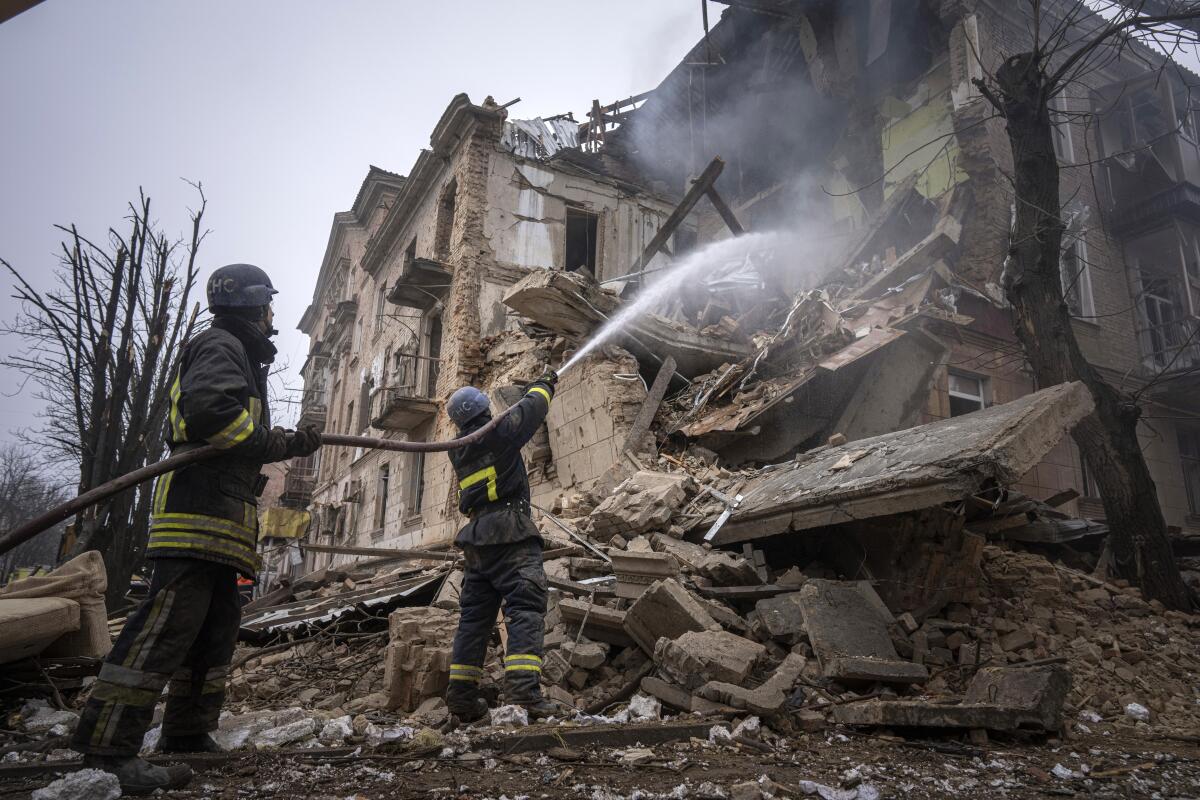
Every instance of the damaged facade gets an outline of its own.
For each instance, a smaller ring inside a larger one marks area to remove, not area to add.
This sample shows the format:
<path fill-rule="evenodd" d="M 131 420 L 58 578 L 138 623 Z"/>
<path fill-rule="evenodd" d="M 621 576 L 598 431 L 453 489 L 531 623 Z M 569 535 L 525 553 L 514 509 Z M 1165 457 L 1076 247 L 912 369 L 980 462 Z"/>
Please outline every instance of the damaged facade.
<path fill-rule="evenodd" d="M 1006 3 L 927 3 L 910 15 L 886 3 L 825 10 L 803 3 L 735 4 L 655 90 L 606 109 L 596 103 L 590 119 L 508 120 L 507 109 L 455 97 L 407 178 L 372 167 L 350 212 L 337 215 L 312 303 L 300 326 L 312 339 L 301 419 L 332 431 L 427 439 L 451 437 L 441 402 L 460 384 L 482 385 L 503 408 L 509 387 L 558 362 L 662 267 L 745 230 L 764 237 L 752 253 L 720 261 L 597 358 L 568 373 L 544 431 L 527 450 L 537 505 L 547 508 L 591 489 L 614 465 L 664 356 L 675 359 L 675 373 L 653 418 L 656 441 L 702 446 L 728 467 L 782 462 L 838 436 L 853 441 L 1006 403 L 1033 391 L 1000 290 L 1011 205 L 1003 180 L 1009 156 L 1004 132 L 970 82 L 1019 47 L 1028 22 Z M 1070 225 L 1063 280 L 1081 347 L 1110 380 L 1128 390 L 1146 387 L 1145 449 L 1168 523 L 1182 532 L 1200 532 L 1200 426 L 1195 417 L 1196 315 L 1200 310 L 1200 241 L 1193 227 L 1200 158 L 1184 87 L 1196 76 L 1171 66 L 1159 78 L 1152 55 L 1114 61 L 1084 78 L 1092 91 L 1068 91 L 1056 140 Z M 319 464 L 293 464 L 285 498 L 314 512 L 308 540 L 329 545 L 415 547 L 447 542 L 458 525 L 448 461 L 439 457 L 330 450 Z M 1102 518 L 1103 512 L 1074 444 L 1066 439 L 1010 486 L 1078 517 Z M 692 209 L 659 247 L 654 236 L 681 200 Z M 1101 114 L 1095 126 L 1070 115 L 1084 109 Z"/>

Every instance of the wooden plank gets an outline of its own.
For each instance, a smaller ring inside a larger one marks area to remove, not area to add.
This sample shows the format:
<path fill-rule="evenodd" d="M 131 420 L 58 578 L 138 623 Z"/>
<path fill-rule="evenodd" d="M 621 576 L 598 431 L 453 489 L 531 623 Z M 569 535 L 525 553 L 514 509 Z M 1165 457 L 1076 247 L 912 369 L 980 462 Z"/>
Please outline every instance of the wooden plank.
<path fill-rule="evenodd" d="M 710 186 L 706 193 L 714 207 L 734 236 L 742 235 L 745 231 L 731 208 L 727 205 L 714 186 Z"/>
<path fill-rule="evenodd" d="M 693 209 L 700 199 L 716 181 L 725 165 L 722 159 L 716 157 L 694 181 L 679 204 L 656 233 L 639 258 L 629 271 L 633 273 L 642 270 L 659 251 L 676 229 Z"/>
<path fill-rule="evenodd" d="M 324 545 L 302 543 L 302 548 L 314 552 L 350 555 L 359 555 L 378 558 L 424 560 L 458 561 L 461 556 L 459 553 L 444 551 L 409 550 L 401 549 Z"/>
<path fill-rule="evenodd" d="M 628 435 L 622 448 L 622 452 L 636 449 L 642 438 L 648 434 L 654 418 L 664 398 L 676 369 L 676 360 L 668 354 L 662 362 L 658 372 L 632 424 Z"/>

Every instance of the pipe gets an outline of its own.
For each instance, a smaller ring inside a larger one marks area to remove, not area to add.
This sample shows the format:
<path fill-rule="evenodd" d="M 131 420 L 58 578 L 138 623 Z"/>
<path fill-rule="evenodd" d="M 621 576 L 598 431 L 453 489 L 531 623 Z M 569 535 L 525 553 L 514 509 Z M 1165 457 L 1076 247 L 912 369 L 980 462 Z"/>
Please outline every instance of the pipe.
<path fill-rule="evenodd" d="M 121 476 L 94 488 L 61 505 L 54 508 L 0 536 L 0 555 L 64 520 L 101 501 L 164 473 L 226 453 L 210 444 L 169 457 Z M 347 446 L 406 452 L 443 452 L 467 446 L 476 442 L 493 430 L 517 405 L 513 404 L 477 430 L 456 439 L 440 442 L 415 442 L 342 434 L 321 434 L 322 445 Z"/>

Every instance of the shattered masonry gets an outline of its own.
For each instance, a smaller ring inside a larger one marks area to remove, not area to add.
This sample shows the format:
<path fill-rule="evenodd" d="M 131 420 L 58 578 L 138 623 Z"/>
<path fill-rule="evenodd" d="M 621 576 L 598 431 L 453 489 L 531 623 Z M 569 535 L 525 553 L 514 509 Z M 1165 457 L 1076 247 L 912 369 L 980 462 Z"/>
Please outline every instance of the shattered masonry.
<path fill-rule="evenodd" d="M 924 751 L 960 759 L 930 796 L 1014 796 L 1021 791 L 1088 794 L 1107 785 L 1138 793 L 1190 791 L 1200 777 L 1175 747 L 1197 741 L 1200 623 L 1103 576 L 1104 521 L 1067 433 L 1092 407 L 1081 384 L 1035 387 L 1024 369 L 1000 290 L 1011 204 L 1006 139 L 970 82 L 1027 36 L 1000 0 L 813 3 L 730 1 L 719 23 L 652 91 L 573 117 L 518 119 L 491 99 L 453 98 L 407 176 L 371 166 L 349 211 L 335 215 L 313 300 L 300 324 L 311 339 L 301 420 L 334 431 L 422 439 L 450 438 L 443 402 L 455 387 L 473 382 L 502 407 L 547 365 L 559 365 L 666 266 L 708 252 L 705 272 L 564 376 L 546 424 L 526 449 L 550 589 L 543 682 L 567 721 L 508 734 L 529 721 L 500 698 L 504 627 L 489 645 L 482 684 L 494 706 L 489 725 L 453 733 L 443 695 L 463 573 L 449 542 L 460 523 L 447 459 L 339 449 L 292 463 L 264 517 L 265 589 L 247 606 L 219 742 L 237 752 L 345 748 L 354 791 L 369 779 L 442 788 L 441 763 L 460 761 L 601 797 L 565 764 L 583 760 L 645 777 L 730 758 L 741 781 L 729 788 L 688 778 L 655 796 L 751 798 L 920 796 L 930 778 L 909 767 Z M 1199 351 L 1187 334 L 1200 308 L 1198 253 L 1196 145 L 1173 133 L 1155 153 L 1116 158 L 1134 101 L 1176 118 L 1180 89 L 1200 78 L 1138 50 L 1138 58 L 1108 62 L 1062 111 L 1111 109 L 1095 126 L 1065 125 L 1057 145 L 1064 163 L 1101 156 L 1106 178 L 1094 185 L 1083 170 L 1063 170 L 1070 215 L 1067 294 L 1084 352 L 1112 378 L 1133 389 L 1168 364 L 1180 379 L 1152 387 L 1144 444 L 1186 579 L 1200 587 L 1200 428 L 1196 427 Z M 21 636 L 21 653 L 94 655 L 96 615 L 89 598 L 50 599 L 36 593 L 0 600 L 0 635 Z M 32 699 L 13 714 L 17 767 L 38 758 L 23 743 L 69 731 L 75 714 Z M 49 660 L 56 685 L 71 693 L 85 685 L 78 662 Z M 824 775 L 778 785 L 787 758 L 809 771 L 827 755 Z M 13 661 L 4 675 L 24 686 L 44 679 L 34 662 Z M 393 773 L 362 766 L 373 749 L 403 753 Z M 871 735 L 861 767 L 845 767 L 860 732 Z M 747 771 L 761 753 L 771 762 L 771 778 Z M 989 736 L 1005 741 L 1004 761 L 987 754 Z"/>

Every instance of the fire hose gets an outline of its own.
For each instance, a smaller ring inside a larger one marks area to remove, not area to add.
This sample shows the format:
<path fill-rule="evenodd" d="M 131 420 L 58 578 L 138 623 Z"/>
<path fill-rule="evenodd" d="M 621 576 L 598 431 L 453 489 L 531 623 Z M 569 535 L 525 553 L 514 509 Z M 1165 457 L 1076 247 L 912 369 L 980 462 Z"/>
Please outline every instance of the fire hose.
<path fill-rule="evenodd" d="M 142 467 L 89 490 L 25 523 L 0 535 L 0 555 L 64 520 L 110 497 L 167 472 L 229 453 L 211 445 L 205 445 Z M 403 441 L 373 437 L 326 433 L 321 434 L 321 444 L 405 452 L 442 452 L 460 448 L 477 442 L 489 433 L 515 408 L 515 404 L 495 416 L 482 427 L 464 436 L 448 441 L 421 442 Z"/>

